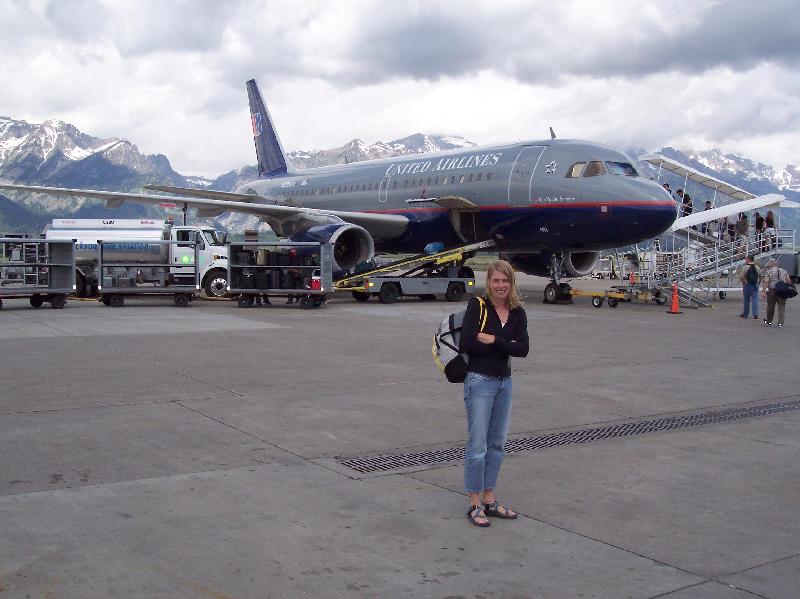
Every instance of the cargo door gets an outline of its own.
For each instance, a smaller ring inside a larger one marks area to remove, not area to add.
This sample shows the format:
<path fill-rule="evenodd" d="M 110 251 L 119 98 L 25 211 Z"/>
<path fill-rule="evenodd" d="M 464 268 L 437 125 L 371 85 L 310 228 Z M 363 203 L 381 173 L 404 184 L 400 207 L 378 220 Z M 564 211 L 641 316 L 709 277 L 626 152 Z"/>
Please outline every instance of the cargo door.
<path fill-rule="evenodd" d="M 508 181 L 508 201 L 509 205 L 528 205 L 530 201 L 532 187 L 537 166 L 547 146 L 523 146 L 520 150 L 511 169 Z"/>

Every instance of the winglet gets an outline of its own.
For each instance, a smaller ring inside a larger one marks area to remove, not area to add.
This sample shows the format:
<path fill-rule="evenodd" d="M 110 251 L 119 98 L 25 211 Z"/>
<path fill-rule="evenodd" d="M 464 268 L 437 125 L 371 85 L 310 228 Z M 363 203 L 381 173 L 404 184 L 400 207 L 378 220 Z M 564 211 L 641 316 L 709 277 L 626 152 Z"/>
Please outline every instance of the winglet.
<path fill-rule="evenodd" d="M 551 139 L 556 139 L 556 135 L 551 125 L 550 130 Z"/>
<path fill-rule="evenodd" d="M 282 146 L 274 129 L 269 112 L 262 98 L 255 79 L 251 79 L 246 83 L 248 94 L 252 125 L 258 164 L 258 171 L 259 177 L 265 177 L 286 174 L 288 170 Z"/>

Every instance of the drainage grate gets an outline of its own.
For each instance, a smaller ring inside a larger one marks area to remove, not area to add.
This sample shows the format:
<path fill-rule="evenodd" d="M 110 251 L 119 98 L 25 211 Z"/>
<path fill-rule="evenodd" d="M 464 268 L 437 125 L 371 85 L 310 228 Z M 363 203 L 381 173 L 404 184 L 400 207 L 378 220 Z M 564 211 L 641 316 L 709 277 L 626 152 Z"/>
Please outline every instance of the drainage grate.
<path fill-rule="evenodd" d="M 505 443 L 505 452 L 511 453 L 559 446 L 593 442 L 597 440 L 712 424 L 793 411 L 800 409 L 800 400 L 789 401 L 758 406 L 721 410 L 683 416 L 667 417 L 609 426 L 569 431 L 542 436 L 513 439 Z M 340 459 L 341 464 L 362 474 L 430 465 L 463 459 L 465 450 L 464 446 L 402 455 L 384 455 L 366 458 Z"/>

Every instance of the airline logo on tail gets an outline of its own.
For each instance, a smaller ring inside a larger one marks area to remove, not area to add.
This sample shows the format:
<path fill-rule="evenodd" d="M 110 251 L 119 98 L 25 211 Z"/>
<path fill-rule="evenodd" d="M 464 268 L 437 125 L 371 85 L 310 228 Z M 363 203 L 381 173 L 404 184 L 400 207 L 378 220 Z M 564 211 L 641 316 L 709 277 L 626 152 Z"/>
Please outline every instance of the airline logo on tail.
<path fill-rule="evenodd" d="M 251 118 L 252 126 L 254 137 L 258 137 L 262 133 L 263 129 L 262 124 L 262 113 L 258 112 L 251 114 Z"/>

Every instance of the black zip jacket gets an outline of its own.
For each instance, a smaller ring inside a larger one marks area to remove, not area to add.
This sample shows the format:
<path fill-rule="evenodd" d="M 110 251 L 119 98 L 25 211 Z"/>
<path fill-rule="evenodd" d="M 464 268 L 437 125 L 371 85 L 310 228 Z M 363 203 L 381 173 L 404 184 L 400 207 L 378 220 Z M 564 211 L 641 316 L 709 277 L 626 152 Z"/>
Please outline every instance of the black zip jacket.
<path fill-rule="evenodd" d="M 480 325 L 479 318 L 479 304 L 477 298 L 471 298 L 468 304 L 462 327 L 460 350 L 469 356 L 468 370 L 482 375 L 497 377 L 510 376 L 509 356 L 526 357 L 529 351 L 529 341 L 527 329 L 527 317 L 523 307 L 518 307 L 510 311 L 506 325 L 502 326 L 496 311 L 489 300 L 484 300 L 488 311 L 488 316 L 483 332 L 496 336 L 493 344 L 484 344 L 477 340 Z"/>

